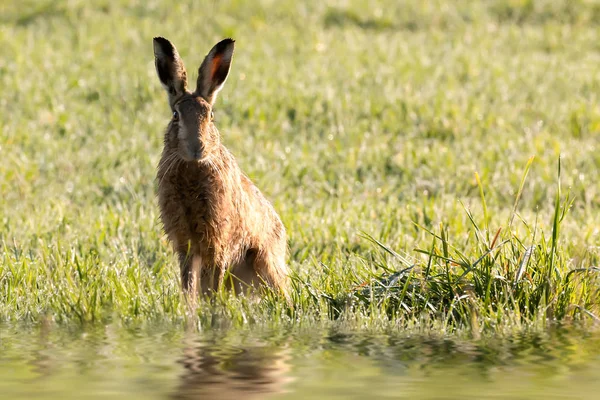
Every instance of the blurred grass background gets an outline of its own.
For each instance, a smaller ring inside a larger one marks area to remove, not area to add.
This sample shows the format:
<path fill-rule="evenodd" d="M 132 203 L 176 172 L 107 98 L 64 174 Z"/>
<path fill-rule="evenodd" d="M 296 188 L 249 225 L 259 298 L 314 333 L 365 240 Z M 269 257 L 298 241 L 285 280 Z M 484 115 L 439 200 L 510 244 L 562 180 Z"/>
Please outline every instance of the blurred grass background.
<path fill-rule="evenodd" d="M 543 274 L 554 267 L 545 246 L 554 229 L 559 154 L 563 195 L 568 191 L 574 202 L 560 227 L 556 289 L 562 285 L 568 270 L 599 265 L 600 84 L 599 0 L 381 1 L 186 1 L 40 1 L 3 1 L 0 7 L 0 108 L 0 193 L 0 319 L 39 320 L 44 316 L 59 320 L 178 318 L 185 312 L 179 294 L 176 262 L 162 234 L 156 205 L 154 176 L 170 111 L 153 67 L 152 36 L 167 36 L 177 47 L 193 80 L 204 55 L 220 38 L 232 36 L 237 43 L 232 71 L 215 107 L 216 122 L 225 142 L 245 171 L 274 204 L 288 229 L 291 267 L 297 274 L 298 318 L 312 297 L 331 305 L 369 277 L 401 268 L 397 257 L 384 252 L 386 248 L 419 265 L 442 269 L 455 265 L 413 250 L 437 248 L 449 241 L 468 259 L 476 260 L 487 251 L 497 230 L 513 244 L 510 254 L 492 259 L 483 275 L 493 282 L 500 275 L 499 302 L 507 301 L 505 283 L 514 277 L 529 244 L 537 249 L 532 262 Z M 561 318 L 583 308 L 592 313 L 598 311 L 598 274 L 591 274 L 564 302 Z M 514 223 L 507 225 L 529 157 L 536 156 L 524 184 Z M 523 302 L 544 283 L 532 272 L 524 275 L 532 285 Z M 287 315 L 284 306 L 273 301 L 266 312 Z M 383 249 L 361 236 L 362 231 L 386 245 Z M 437 246 L 427 229 L 445 237 Z M 484 299 L 485 309 L 495 308 L 493 299 Z M 461 294 L 451 287 L 443 293 Z"/>

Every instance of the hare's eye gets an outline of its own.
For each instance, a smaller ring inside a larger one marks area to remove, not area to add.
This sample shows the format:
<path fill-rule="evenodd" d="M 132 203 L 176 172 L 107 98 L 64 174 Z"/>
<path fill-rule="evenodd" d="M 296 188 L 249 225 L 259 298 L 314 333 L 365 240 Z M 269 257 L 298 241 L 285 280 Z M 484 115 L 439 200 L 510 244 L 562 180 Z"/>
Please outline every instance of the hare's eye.
<path fill-rule="evenodd" d="M 179 116 L 178 112 L 176 111 L 174 111 L 173 114 L 173 118 L 174 120 L 178 120 Z"/>
<path fill-rule="evenodd" d="M 214 114 L 212 110 L 210 113 L 210 120 L 213 121 L 214 119 Z"/>

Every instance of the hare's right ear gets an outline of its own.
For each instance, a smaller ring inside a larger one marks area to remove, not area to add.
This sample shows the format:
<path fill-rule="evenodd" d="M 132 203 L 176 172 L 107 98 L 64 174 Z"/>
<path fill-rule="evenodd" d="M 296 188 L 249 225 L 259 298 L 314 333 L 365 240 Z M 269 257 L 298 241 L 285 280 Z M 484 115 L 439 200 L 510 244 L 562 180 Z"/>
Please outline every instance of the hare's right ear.
<path fill-rule="evenodd" d="M 187 88 L 187 76 L 185 67 L 176 49 L 171 42 L 164 38 L 160 37 L 155 37 L 153 42 L 155 61 L 155 65 L 158 76 L 163 86 L 169 95 L 169 101 L 172 106 L 177 98 L 186 92 Z"/>
<path fill-rule="evenodd" d="M 229 38 L 221 41 L 214 46 L 206 56 L 199 69 L 196 92 L 200 96 L 204 98 L 208 103 L 212 105 L 216 99 L 216 95 L 223 85 L 229 73 L 233 55 L 235 41 Z"/>

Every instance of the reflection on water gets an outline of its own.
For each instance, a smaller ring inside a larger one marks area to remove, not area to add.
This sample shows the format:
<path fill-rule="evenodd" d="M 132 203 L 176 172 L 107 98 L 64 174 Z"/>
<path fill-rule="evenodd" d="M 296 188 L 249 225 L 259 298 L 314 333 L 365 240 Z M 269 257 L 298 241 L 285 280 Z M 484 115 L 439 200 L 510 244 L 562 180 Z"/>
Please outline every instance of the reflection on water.
<path fill-rule="evenodd" d="M 255 341 L 239 346 L 223 343 L 213 338 L 208 341 L 196 340 L 185 346 L 180 363 L 185 367 L 173 398 L 178 399 L 237 399 L 241 397 L 245 399 L 264 398 L 269 394 L 282 391 L 285 383 L 290 380 L 287 376 L 289 369 L 286 359 L 286 348 L 274 348 L 261 341 Z"/>
<path fill-rule="evenodd" d="M 75 399 L 85 398 L 160 399 L 235 399 L 239 398 L 306 399 L 391 398 L 422 399 L 597 399 L 600 392 L 600 334 L 576 330 L 556 330 L 545 333 L 516 335 L 503 339 L 491 338 L 474 341 L 447 337 L 411 336 L 399 331 L 383 335 L 370 334 L 331 328 L 292 329 L 285 331 L 255 329 L 190 332 L 179 326 L 166 326 L 137 328 L 113 325 L 75 329 L 41 326 L 0 325 L 0 397 L 10 399 L 48 398 Z"/>

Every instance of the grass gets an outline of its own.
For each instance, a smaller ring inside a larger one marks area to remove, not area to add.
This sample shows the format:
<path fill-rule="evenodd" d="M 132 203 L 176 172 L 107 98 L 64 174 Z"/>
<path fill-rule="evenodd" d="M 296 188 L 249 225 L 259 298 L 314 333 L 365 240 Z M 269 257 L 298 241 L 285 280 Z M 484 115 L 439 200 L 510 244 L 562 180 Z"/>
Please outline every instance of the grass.
<path fill-rule="evenodd" d="M 233 36 L 238 44 L 232 72 L 214 110 L 223 139 L 248 174 L 275 205 L 288 229 L 293 285 L 293 308 L 274 295 L 256 303 L 222 293 L 200 305 L 198 321 L 201 325 L 286 324 L 321 324 L 334 320 L 370 329 L 398 327 L 450 332 L 465 329 L 475 335 L 562 323 L 600 321 L 599 227 L 600 45 L 597 39 L 600 4 L 594 0 L 523 0 L 399 2 L 381 0 L 364 7 L 360 1 L 294 2 L 197 2 L 53 1 L 5 2 L 0 6 L 0 71 L 2 119 L 0 126 L 0 321 L 51 321 L 74 323 L 187 319 L 177 277 L 176 261 L 162 234 L 156 205 L 154 177 L 170 109 L 154 71 L 151 38 L 160 34 L 175 42 L 192 76 L 210 46 L 224 36 Z"/>

